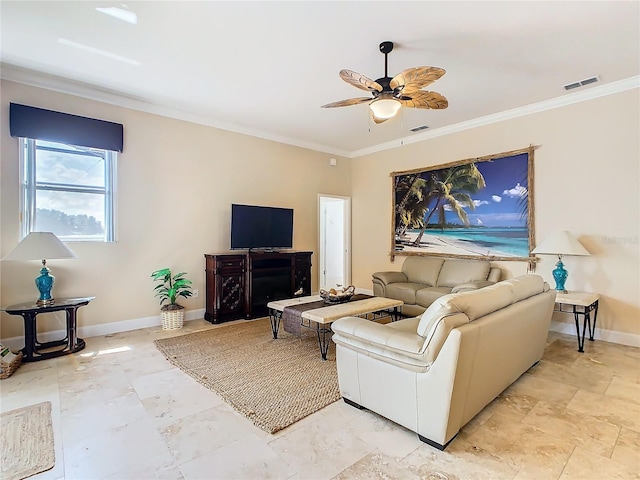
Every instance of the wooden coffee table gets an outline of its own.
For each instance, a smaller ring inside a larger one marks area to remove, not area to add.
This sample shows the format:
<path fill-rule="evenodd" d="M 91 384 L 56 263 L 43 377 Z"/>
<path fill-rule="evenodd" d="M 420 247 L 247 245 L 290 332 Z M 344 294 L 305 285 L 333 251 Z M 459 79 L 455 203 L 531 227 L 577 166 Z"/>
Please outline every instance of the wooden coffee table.
<path fill-rule="evenodd" d="M 301 326 L 316 330 L 322 359 L 326 360 L 327 352 L 329 347 L 331 330 L 330 326 L 337 319 L 349 316 L 363 316 L 375 320 L 390 315 L 393 321 L 397 320 L 399 313 L 399 308 L 403 305 L 402 301 L 379 297 L 372 297 L 367 299 L 351 301 L 339 304 L 323 306 L 302 312 L 301 317 Z M 273 338 L 277 340 L 280 322 L 284 309 L 289 306 L 321 301 L 323 299 L 318 295 L 269 302 L 267 306 L 269 309 Z"/>

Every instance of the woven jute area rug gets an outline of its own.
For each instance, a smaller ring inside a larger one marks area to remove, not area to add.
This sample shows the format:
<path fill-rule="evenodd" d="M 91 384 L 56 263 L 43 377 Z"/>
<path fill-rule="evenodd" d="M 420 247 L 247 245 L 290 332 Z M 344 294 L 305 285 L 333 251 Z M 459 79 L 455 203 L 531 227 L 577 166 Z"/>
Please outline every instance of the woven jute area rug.
<path fill-rule="evenodd" d="M 0 478 L 4 480 L 20 480 L 53 468 L 55 463 L 54 442 L 51 414 L 51 402 L 44 402 L 39 404 L 6 412 L 0 415 L 0 457 L 1 461 Z"/>
<path fill-rule="evenodd" d="M 208 388 L 216 392 L 237 411 L 247 417 L 257 426 L 270 433 L 274 433 L 340 399 L 334 349 L 330 349 L 327 361 L 321 359 L 316 335 L 308 332 L 300 337 L 283 332 L 281 328 L 277 339 L 273 340 L 269 318 L 222 326 L 195 333 L 154 341 L 157 347 L 171 363 Z"/>

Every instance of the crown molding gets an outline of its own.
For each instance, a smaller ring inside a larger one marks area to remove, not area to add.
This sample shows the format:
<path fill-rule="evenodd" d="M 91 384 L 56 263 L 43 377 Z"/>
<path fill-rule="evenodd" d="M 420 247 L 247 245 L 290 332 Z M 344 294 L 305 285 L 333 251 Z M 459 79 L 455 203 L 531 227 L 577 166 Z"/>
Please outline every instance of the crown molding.
<path fill-rule="evenodd" d="M 640 88 L 640 75 L 598 86 L 594 86 L 586 90 L 566 94 L 562 96 L 435 129 L 354 151 L 349 151 L 284 136 L 274 135 L 263 131 L 217 121 L 209 118 L 155 105 L 141 98 L 129 96 L 120 92 L 100 88 L 81 82 L 70 80 L 56 75 L 46 74 L 8 63 L 0 63 L 0 78 L 11 81 L 135 110 L 208 126 L 219 129 L 298 147 L 348 158 L 355 158 L 434 138 L 529 115 L 629 90 Z"/>
<path fill-rule="evenodd" d="M 640 75 L 594 87 L 583 91 L 570 93 L 559 97 L 481 117 L 435 129 L 363 149 L 351 152 L 348 158 L 355 158 L 427 140 L 433 138 L 446 135 L 525 116 L 614 94 L 634 89 L 640 88 Z"/>
<path fill-rule="evenodd" d="M 349 157 L 351 152 L 329 146 L 302 141 L 290 137 L 274 135 L 257 129 L 252 129 L 214 120 L 175 109 L 158 106 L 138 97 L 128 96 L 120 92 L 101 88 L 85 83 L 67 79 L 59 76 L 43 73 L 11 64 L 0 63 L 0 78 L 10 81 L 71 95 L 121 107 L 208 126 L 223 130 L 255 137 L 284 144 L 344 157 Z"/>

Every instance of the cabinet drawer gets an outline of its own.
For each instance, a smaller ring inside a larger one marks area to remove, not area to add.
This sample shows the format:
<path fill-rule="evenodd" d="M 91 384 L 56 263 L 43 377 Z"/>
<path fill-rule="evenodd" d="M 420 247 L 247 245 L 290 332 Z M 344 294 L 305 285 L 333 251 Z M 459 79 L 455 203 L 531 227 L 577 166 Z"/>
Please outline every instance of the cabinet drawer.
<path fill-rule="evenodd" d="M 229 272 L 241 270 L 244 270 L 245 264 L 245 256 L 224 256 L 216 259 L 216 269 L 222 272 Z"/>
<path fill-rule="evenodd" d="M 307 267 L 311 265 L 311 260 L 310 255 L 296 255 L 295 260 L 296 268 L 302 268 Z"/>

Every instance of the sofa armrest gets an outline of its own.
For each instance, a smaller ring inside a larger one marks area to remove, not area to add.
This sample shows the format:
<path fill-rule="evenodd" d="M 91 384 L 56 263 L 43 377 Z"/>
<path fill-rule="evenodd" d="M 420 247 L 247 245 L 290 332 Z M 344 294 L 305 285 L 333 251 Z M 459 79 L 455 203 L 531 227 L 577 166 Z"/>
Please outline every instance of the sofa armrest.
<path fill-rule="evenodd" d="M 383 285 L 387 285 L 393 283 L 408 282 L 407 276 L 402 272 L 387 271 L 389 272 L 377 272 L 372 275 L 374 282 L 377 280 Z"/>
<path fill-rule="evenodd" d="M 495 282 L 488 280 L 483 281 L 467 282 L 457 285 L 453 287 L 451 293 L 456 293 L 475 290 L 488 286 L 495 284 Z"/>
<path fill-rule="evenodd" d="M 502 272 L 500 268 L 496 267 L 492 267 L 490 270 L 487 280 L 496 283 L 500 281 L 501 276 Z"/>
<path fill-rule="evenodd" d="M 386 350 L 400 354 L 416 357 L 421 357 L 424 344 L 424 338 L 412 332 L 404 331 L 358 317 L 344 317 L 332 323 L 331 327 L 334 333 L 333 340 L 339 344 L 345 344 L 375 351 Z"/>
<path fill-rule="evenodd" d="M 415 372 L 426 372 L 435 361 L 443 345 L 454 328 L 469 322 L 468 317 L 460 312 L 452 315 L 444 317 L 434 326 L 427 339 L 410 330 L 399 328 L 401 323 L 407 321 L 415 325 L 415 319 L 407 319 L 398 321 L 388 325 L 381 324 L 357 317 L 344 317 L 333 323 L 331 327 L 334 333 L 332 339 L 336 345 Z"/>

